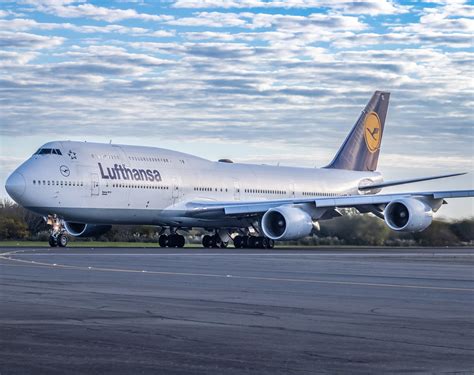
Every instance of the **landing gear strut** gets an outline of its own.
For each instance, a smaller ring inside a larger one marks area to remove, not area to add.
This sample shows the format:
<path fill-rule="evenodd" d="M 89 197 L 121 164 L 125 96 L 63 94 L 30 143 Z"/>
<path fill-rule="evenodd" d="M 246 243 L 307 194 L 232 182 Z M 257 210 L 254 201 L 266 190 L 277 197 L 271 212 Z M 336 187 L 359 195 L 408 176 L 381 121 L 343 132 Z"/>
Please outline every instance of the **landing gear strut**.
<path fill-rule="evenodd" d="M 63 225 L 62 221 L 55 215 L 50 215 L 47 219 L 47 224 L 51 226 L 50 232 L 49 243 L 50 247 L 66 247 L 69 240 Z"/>

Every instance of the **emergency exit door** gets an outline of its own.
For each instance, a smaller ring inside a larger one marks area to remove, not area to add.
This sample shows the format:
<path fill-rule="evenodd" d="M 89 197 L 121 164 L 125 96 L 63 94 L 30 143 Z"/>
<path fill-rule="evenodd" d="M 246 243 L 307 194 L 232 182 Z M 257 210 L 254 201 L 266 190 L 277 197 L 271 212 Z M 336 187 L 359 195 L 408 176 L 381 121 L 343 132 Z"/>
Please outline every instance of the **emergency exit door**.
<path fill-rule="evenodd" d="M 99 194 L 99 179 L 98 174 L 93 173 L 92 175 L 91 173 L 91 196 L 98 196 Z"/>

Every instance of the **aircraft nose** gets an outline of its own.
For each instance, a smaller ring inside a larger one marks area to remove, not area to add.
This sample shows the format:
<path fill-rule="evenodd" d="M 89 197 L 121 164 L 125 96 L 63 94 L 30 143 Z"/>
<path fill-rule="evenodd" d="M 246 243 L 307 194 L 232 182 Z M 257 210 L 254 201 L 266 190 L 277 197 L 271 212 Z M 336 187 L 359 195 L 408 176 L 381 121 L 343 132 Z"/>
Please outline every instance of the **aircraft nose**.
<path fill-rule="evenodd" d="M 14 200 L 18 202 L 19 199 L 21 198 L 25 191 L 26 187 L 26 182 L 24 177 L 20 172 L 14 171 L 8 178 L 5 185 L 5 188 L 8 193 Z"/>

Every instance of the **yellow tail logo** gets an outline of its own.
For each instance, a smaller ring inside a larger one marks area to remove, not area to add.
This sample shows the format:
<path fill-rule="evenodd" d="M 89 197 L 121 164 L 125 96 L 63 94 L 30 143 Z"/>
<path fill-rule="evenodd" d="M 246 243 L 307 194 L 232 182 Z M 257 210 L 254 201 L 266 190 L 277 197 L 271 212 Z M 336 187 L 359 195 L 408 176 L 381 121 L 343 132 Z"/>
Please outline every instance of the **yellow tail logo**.
<path fill-rule="evenodd" d="M 364 127 L 364 137 L 368 150 L 372 153 L 376 152 L 380 147 L 382 135 L 381 126 L 380 120 L 378 116 L 375 112 L 370 112 L 367 116 L 365 120 Z"/>

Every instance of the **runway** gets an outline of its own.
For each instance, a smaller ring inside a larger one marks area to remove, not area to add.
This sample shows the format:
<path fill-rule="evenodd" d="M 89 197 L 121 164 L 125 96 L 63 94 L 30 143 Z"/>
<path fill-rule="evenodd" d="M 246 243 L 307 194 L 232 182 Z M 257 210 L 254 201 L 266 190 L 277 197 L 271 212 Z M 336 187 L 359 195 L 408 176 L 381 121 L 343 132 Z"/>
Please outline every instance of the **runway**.
<path fill-rule="evenodd" d="M 0 374 L 112 374 L 231 374 L 398 373 L 403 372 L 434 373 L 449 372 L 472 373 L 474 369 L 474 249 L 279 249 L 275 250 L 197 249 L 132 249 L 122 248 L 14 249 L 2 248 L 0 254 Z"/>

